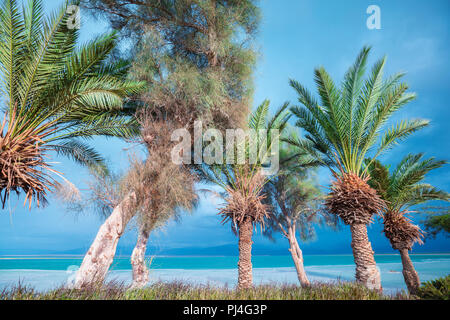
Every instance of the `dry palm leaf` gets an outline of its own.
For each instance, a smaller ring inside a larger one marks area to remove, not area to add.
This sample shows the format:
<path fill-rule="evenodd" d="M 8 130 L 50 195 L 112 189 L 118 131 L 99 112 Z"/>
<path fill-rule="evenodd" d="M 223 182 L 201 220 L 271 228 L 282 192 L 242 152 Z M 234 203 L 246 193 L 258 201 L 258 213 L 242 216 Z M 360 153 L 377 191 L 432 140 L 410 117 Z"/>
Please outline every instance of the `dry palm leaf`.
<path fill-rule="evenodd" d="M 33 200 L 35 200 L 38 206 L 42 203 L 46 204 L 46 192 L 57 185 L 56 181 L 50 177 L 49 172 L 57 173 L 55 170 L 51 169 L 44 159 L 47 149 L 42 146 L 42 140 L 50 134 L 53 130 L 43 126 L 36 128 L 33 127 L 27 128 L 25 123 L 21 123 L 17 120 L 15 109 L 8 122 L 7 120 L 9 115 L 5 114 L 0 131 L 0 195 L 3 208 L 8 197 L 11 191 L 18 193 L 22 190 L 26 195 L 24 205 L 28 200 L 30 209 Z M 8 123 L 6 131 L 4 131 L 7 122 Z"/>
<path fill-rule="evenodd" d="M 407 211 L 402 211 L 400 212 L 386 212 L 384 216 L 384 227 L 383 231 L 392 244 L 393 249 L 399 250 L 407 248 L 406 249 L 410 250 L 415 242 L 422 244 L 423 233 L 419 226 L 413 224 L 410 219 L 406 217 Z"/>
<path fill-rule="evenodd" d="M 260 224 L 262 229 L 264 226 L 264 220 L 269 217 L 269 213 L 268 206 L 261 201 L 266 197 L 261 192 L 265 179 L 260 173 L 253 175 L 244 173 L 237 176 L 236 179 L 236 183 L 234 187 L 228 187 L 226 190 L 227 194 L 225 207 L 222 208 L 219 213 L 223 217 L 222 224 L 232 220 L 235 229 L 246 219 L 250 219 L 253 224 Z"/>
<path fill-rule="evenodd" d="M 339 216 L 346 224 L 367 224 L 371 223 L 373 214 L 380 214 L 385 207 L 385 203 L 377 193 L 376 190 L 369 186 L 367 182 L 371 177 L 368 175 L 361 177 L 353 173 L 345 173 L 341 167 L 341 173 L 339 176 L 337 173 L 333 172 L 335 179 L 332 183 L 331 192 L 326 198 L 325 205 L 328 211 Z"/>

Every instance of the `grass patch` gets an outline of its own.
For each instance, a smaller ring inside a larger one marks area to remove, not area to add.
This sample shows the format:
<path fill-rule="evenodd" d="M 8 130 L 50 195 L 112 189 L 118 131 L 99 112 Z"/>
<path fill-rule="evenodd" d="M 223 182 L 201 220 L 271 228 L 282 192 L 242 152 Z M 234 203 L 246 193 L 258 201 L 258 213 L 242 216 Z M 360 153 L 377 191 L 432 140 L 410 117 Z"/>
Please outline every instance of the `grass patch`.
<path fill-rule="evenodd" d="M 447 277 L 442 277 L 431 281 L 423 282 L 419 290 L 418 295 L 421 299 L 428 300 L 450 300 L 450 275 L 445 276 Z"/>
<path fill-rule="evenodd" d="M 227 287 L 217 287 L 209 285 L 197 285 L 174 281 L 176 282 L 158 282 L 141 289 L 132 289 L 122 283 L 114 282 L 79 290 L 61 287 L 44 292 L 38 292 L 34 288 L 20 284 L 3 289 L 0 293 L 0 299 L 5 300 L 384 300 L 411 299 L 404 291 L 393 295 L 384 295 L 354 282 L 314 283 L 309 287 L 303 288 L 297 285 L 285 284 L 268 284 L 255 286 L 254 288 L 243 290 L 231 289 Z"/>

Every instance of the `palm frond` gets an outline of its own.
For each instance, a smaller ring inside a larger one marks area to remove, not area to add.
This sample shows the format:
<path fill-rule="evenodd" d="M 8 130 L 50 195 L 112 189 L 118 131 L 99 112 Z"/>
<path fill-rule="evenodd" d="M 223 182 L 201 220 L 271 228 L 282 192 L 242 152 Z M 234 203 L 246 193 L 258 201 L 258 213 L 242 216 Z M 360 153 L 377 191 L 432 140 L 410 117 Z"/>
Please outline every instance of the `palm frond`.
<path fill-rule="evenodd" d="M 266 119 L 269 109 L 269 104 L 270 104 L 269 100 L 265 100 L 258 106 L 255 112 L 253 112 L 250 118 L 249 123 L 249 127 L 252 129 L 257 130 L 262 129 L 265 123 L 264 123 Z"/>
<path fill-rule="evenodd" d="M 104 62 L 106 60 L 116 44 L 116 32 L 112 32 L 98 37 L 90 41 L 88 44 L 81 47 L 76 54 L 71 56 L 67 61 L 66 71 L 69 71 L 63 75 L 72 81 L 75 81 L 89 74 L 102 75 L 114 75 L 115 72 L 121 72 L 121 68 L 123 68 L 123 61 L 118 65 L 105 66 Z M 119 65 L 119 71 L 112 70 L 112 67 L 115 67 Z"/>
<path fill-rule="evenodd" d="M 345 126 L 345 131 L 348 132 L 348 140 L 347 144 L 352 147 L 352 141 L 354 137 L 353 128 L 353 121 L 356 104 L 358 100 L 358 96 L 363 84 L 362 83 L 362 79 L 364 75 L 368 56 L 370 51 L 370 47 L 364 47 L 360 52 L 357 57 L 354 63 L 347 72 L 344 78 L 341 91 L 342 91 L 343 107 L 347 107 L 346 114 L 347 122 Z"/>
<path fill-rule="evenodd" d="M 420 183 L 422 184 L 417 184 L 410 188 L 409 192 L 402 197 L 402 201 L 406 203 L 407 206 L 411 206 L 421 204 L 430 201 L 434 200 L 449 201 L 450 196 L 447 192 L 438 189 L 428 184 Z"/>
<path fill-rule="evenodd" d="M 279 107 L 272 117 L 268 122 L 267 126 L 267 130 L 272 130 L 274 129 L 282 131 L 285 127 L 291 116 L 291 114 L 286 110 L 289 106 L 289 102 L 285 102 L 282 106 Z"/>
<path fill-rule="evenodd" d="M 387 86 L 388 90 L 383 94 L 372 118 L 367 130 L 365 131 L 361 140 L 362 149 L 362 153 L 367 152 L 377 141 L 380 131 L 382 127 L 393 113 L 397 111 L 407 103 L 415 99 L 415 93 L 405 93 L 408 87 L 404 83 L 394 87 Z"/>
<path fill-rule="evenodd" d="M 107 172 L 107 167 L 102 156 L 95 150 L 84 143 L 75 139 L 70 139 L 54 145 L 50 144 L 49 143 L 48 147 L 53 149 L 59 154 L 67 157 L 84 166 L 88 167 L 92 170 L 96 172 Z"/>
<path fill-rule="evenodd" d="M 408 120 L 410 121 L 405 120 L 401 121 L 386 131 L 384 135 L 382 136 L 380 145 L 374 157 L 375 158 L 388 150 L 406 138 L 413 133 L 429 125 L 429 120 L 424 120 L 418 119 L 420 120 Z"/>
<path fill-rule="evenodd" d="M 36 46 L 31 54 L 29 62 L 24 65 L 23 72 L 20 76 L 19 80 L 20 96 L 20 115 L 27 113 L 32 99 L 40 92 L 45 89 L 47 85 L 55 75 L 59 74 L 63 70 L 66 59 L 74 50 L 78 36 L 78 31 L 67 27 L 68 16 L 65 6 L 61 6 L 59 10 L 54 14 L 49 15 L 49 18 L 45 19 L 43 24 L 42 37 L 36 42 Z"/>
<path fill-rule="evenodd" d="M 388 167 L 383 165 L 377 160 L 366 159 L 366 164 L 369 164 L 368 169 L 371 179 L 369 183 L 372 187 L 376 189 L 385 201 L 390 212 L 400 212 L 408 209 L 412 206 L 432 200 L 438 200 L 449 201 L 449 195 L 447 192 L 440 190 L 429 184 L 423 182 L 427 174 L 433 170 L 441 167 L 448 162 L 434 159 L 435 158 L 424 159 L 424 153 L 417 154 L 408 154 L 400 161 L 394 170 L 390 173 Z"/>
<path fill-rule="evenodd" d="M 313 142 L 315 147 L 318 151 L 328 155 L 329 157 L 332 153 L 333 147 L 332 143 L 328 137 L 324 132 L 323 128 L 317 119 L 306 108 L 297 106 L 290 109 L 293 114 L 297 116 L 297 120 L 296 125 L 302 128 L 307 131 L 308 135 L 306 137 Z"/>
<path fill-rule="evenodd" d="M 392 175 L 391 180 L 391 193 L 396 193 L 397 195 L 401 195 L 404 193 L 408 193 L 409 190 L 425 178 L 426 174 L 435 169 L 442 167 L 447 161 L 439 161 L 432 158 L 427 159 L 423 160 L 423 153 L 418 154 L 410 154 L 404 157 L 405 158 L 401 161 Z"/>
<path fill-rule="evenodd" d="M 1 157 L 3 174 L 1 190 L 6 198 L 11 191 L 25 191 L 27 200 L 37 199 L 38 203 L 45 200 L 45 192 L 55 185 L 48 174 L 51 170 L 44 159 L 44 155 L 51 150 L 70 157 L 77 162 L 104 171 L 103 159 L 94 149 L 76 139 L 81 138 L 85 139 L 97 135 L 129 138 L 138 133 L 138 125 L 132 116 L 138 106 L 126 99 L 137 94 L 146 87 L 144 82 L 126 80 L 126 71 L 129 67 L 128 61 L 121 61 L 108 65 L 108 59 L 116 43 L 115 33 L 106 34 L 77 49 L 78 29 L 68 27 L 69 14 L 66 7 L 70 4 L 78 4 L 80 1 L 68 1 L 56 11 L 44 17 L 42 0 L 31 0 L 19 11 L 17 0 L 0 0 L 0 88 L 2 96 L 6 97 L 5 121 L 9 123 L 7 132 L 2 134 L 0 141 L 3 150 L 23 149 L 23 155 L 33 149 L 34 159 L 23 157 L 15 160 L 13 153 L 2 152 Z M 31 172 L 32 178 L 26 177 Z"/>
<path fill-rule="evenodd" d="M 28 0 L 27 7 L 26 9 L 23 9 L 23 16 L 25 25 L 26 41 L 28 49 L 28 53 L 36 47 L 38 41 L 42 35 L 42 32 L 40 26 L 42 22 L 43 16 L 43 4 L 41 0 Z"/>
<path fill-rule="evenodd" d="M 12 113 L 17 99 L 19 86 L 18 77 L 21 73 L 23 66 L 23 62 L 20 58 L 20 53 L 23 49 L 25 44 L 25 25 L 18 8 L 17 0 L 3 0 L 0 9 L 0 26 L 2 37 L 0 43 L 0 68 L 2 76 L 0 88 L 1 92 L 7 99 L 7 103 L 9 107 L 9 112 Z"/>
<path fill-rule="evenodd" d="M 97 117 L 93 120 L 83 119 L 76 130 L 72 130 L 68 133 L 64 133 L 52 138 L 50 141 L 79 137 L 90 138 L 96 136 L 118 137 L 119 138 L 128 139 L 136 137 L 140 134 L 140 128 L 139 124 L 135 119 L 131 119 L 127 116 L 123 116 L 119 115 L 114 117 L 109 116 L 107 117 Z"/>
<path fill-rule="evenodd" d="M 306 131 L 305 138 L 313 142 L 315 148 L 329 159 L 334 159 L 334 166 L 342 165 L 344 172 L 355 173 L 364 179 L 365 171 L 361 170 L 368 152 L 372 152 L 373 148 L 379 141 L 379 137 L 384 125 L 393 113 L 410 101 L 415 98 L 415 94 L 406 92 L 408 86 L 399 83 L 404 73 L 396 73 L 383 82 L 383 72 L 386 61 L 385 57 L 376 62 L 368 78 L 363 83 L 363 78 L 370 48 L 365 46 L 358 55 L 354 63 L 346 72 L 340 91 L 336 88 L 331 78 L 324 68 L 315 69 L 315 80 L 322 105 L 320 107 L 312 95 L 301 84 L 291 79 L 290 84 L 298 94 L 298 100 L 303 106 L 297 106 L 291 107 L 291 111 L 297 118 L 296 125 Z M 381 140 L 381 145 L 372 160 L 391 148 L 399 141 L 426 125 L 426 120 L 418 120 L 399 124 L 385 134 Z"/>
<path fill-rule="evenodd" d="M 322 67 L 315 70 L 315 81 L 317 85 L 318 93 L 321 98 L 322 105 L 329 119 L 329 123 L 325 131 L 327 134 L 334 132 L 336 137 L 340 143 L 344 142 L 348 133 L 345 129 L 345 125 L 348 116 L 343 109 L 341 103 L 342 103 L 340 93 L 330 76 L 323 67 Z M 334 146 L 338 146 L 336 142 Z M 317 115 L 317 112 L 312 113 Z"/>
<path fill-rule="evenodd" d="M 383 82 L 383 72 L 386 61 L 385 57 L 377 62 L 373 67 L 371 76 L 367 79 L 360 95 L 356 111 L 355 118 L 355 125 L 354 129 L 356 136 L 357 140 L 360 139 L 371 120 L 371 116 L 373 115 L 373 111 L 377 103 L 379 98 L 382 94 Z M 359 148 L 358 142 L 356 142 L 356 148 Z"/>

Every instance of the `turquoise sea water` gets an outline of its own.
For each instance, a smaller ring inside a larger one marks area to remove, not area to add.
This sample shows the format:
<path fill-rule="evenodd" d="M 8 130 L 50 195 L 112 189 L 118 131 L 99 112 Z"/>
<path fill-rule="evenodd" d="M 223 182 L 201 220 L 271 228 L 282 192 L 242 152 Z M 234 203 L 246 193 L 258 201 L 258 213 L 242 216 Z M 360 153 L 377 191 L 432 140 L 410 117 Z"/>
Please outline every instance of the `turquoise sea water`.
<path fill-rule="evenodd" d="M 75 273 L 82 261 L 82 256 L 0 256 L 0 288 L 15 285 L 18 281 L 32 286 L 39 290 L 45 290 L 66 284 L 73 279 Z M 228 256 L 175 256 L 169 257 L 158 256 L 147 258 L 151 261 L 150 282 L 180 280 L 195 283 L 207 283 L 215 285 L 224 285 L 235 286 L 237 278 L 237 265 L 238 257 Z M 349 281 L 354 280 L 355 267 L 352 255 L 304 255 L 305 268 L 310 280 L 327 282 L 339 280 Z M 290 256 L 252 256 L 254 283 L 298 283 L 293 262 Z M 426 281 L 450 274 L 450 254 L 412 254 L 411 258 L 422 281 Z M 401 260 L 399 255 L 374 255 L 381 274 L 383 287 L 388 293 L 406 289 L 403 281 Z M 126 282 L 131 282 L 131 266 L 128 257 L 116 257 L 107 278 Z"/>

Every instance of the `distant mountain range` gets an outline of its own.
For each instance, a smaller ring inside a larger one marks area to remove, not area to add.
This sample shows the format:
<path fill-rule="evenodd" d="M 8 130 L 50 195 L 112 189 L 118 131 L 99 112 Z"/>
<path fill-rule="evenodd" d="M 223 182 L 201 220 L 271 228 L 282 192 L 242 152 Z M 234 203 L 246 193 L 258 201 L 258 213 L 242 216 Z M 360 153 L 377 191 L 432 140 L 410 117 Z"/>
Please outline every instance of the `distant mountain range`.
<path fill-rule="evenodd" d="M 153 246 L 148 247 L 147 254 L 149 255 L 190 256 L 194 255 L 201 256 L 236 256 L 239 254 L 237 244 L 227 244 L 218 246 L 202 247 L 189 246 L 176 248 L 165 248 Z M 352 254 L 350 244 L 343 245 L 337 241 L 336 246 L 324 246 L 319 243 L 303 244 L 303 253 L 307 255 L 310 254 Z M 84 255 L 88 249 L 82 248 L 66 250 L 59 251 L 55 250 L 41 250 L 23 249 L 19 250 L 5 249 L 0 249 L 0 255 L 51 255 L 55 254 L 80 255 Z M 284 247 L 278 243 L 270 245 L 260 244 L 255 243 L 251 252 L 255 255 L 290 255 L 287 246 L 287 242 Z M 435 245 L 427 248 L 418 245 L 414 247 L 413 253 L 437 253 L 450 252 L 449 248 L 441 248 Z M 388 246 L 375 247 L 375 252 L 380 254 L 389 253 L 396 253 Z M 130 255 L 134 247 L 119 247 L 117 251 L 117 255 Z"/>

